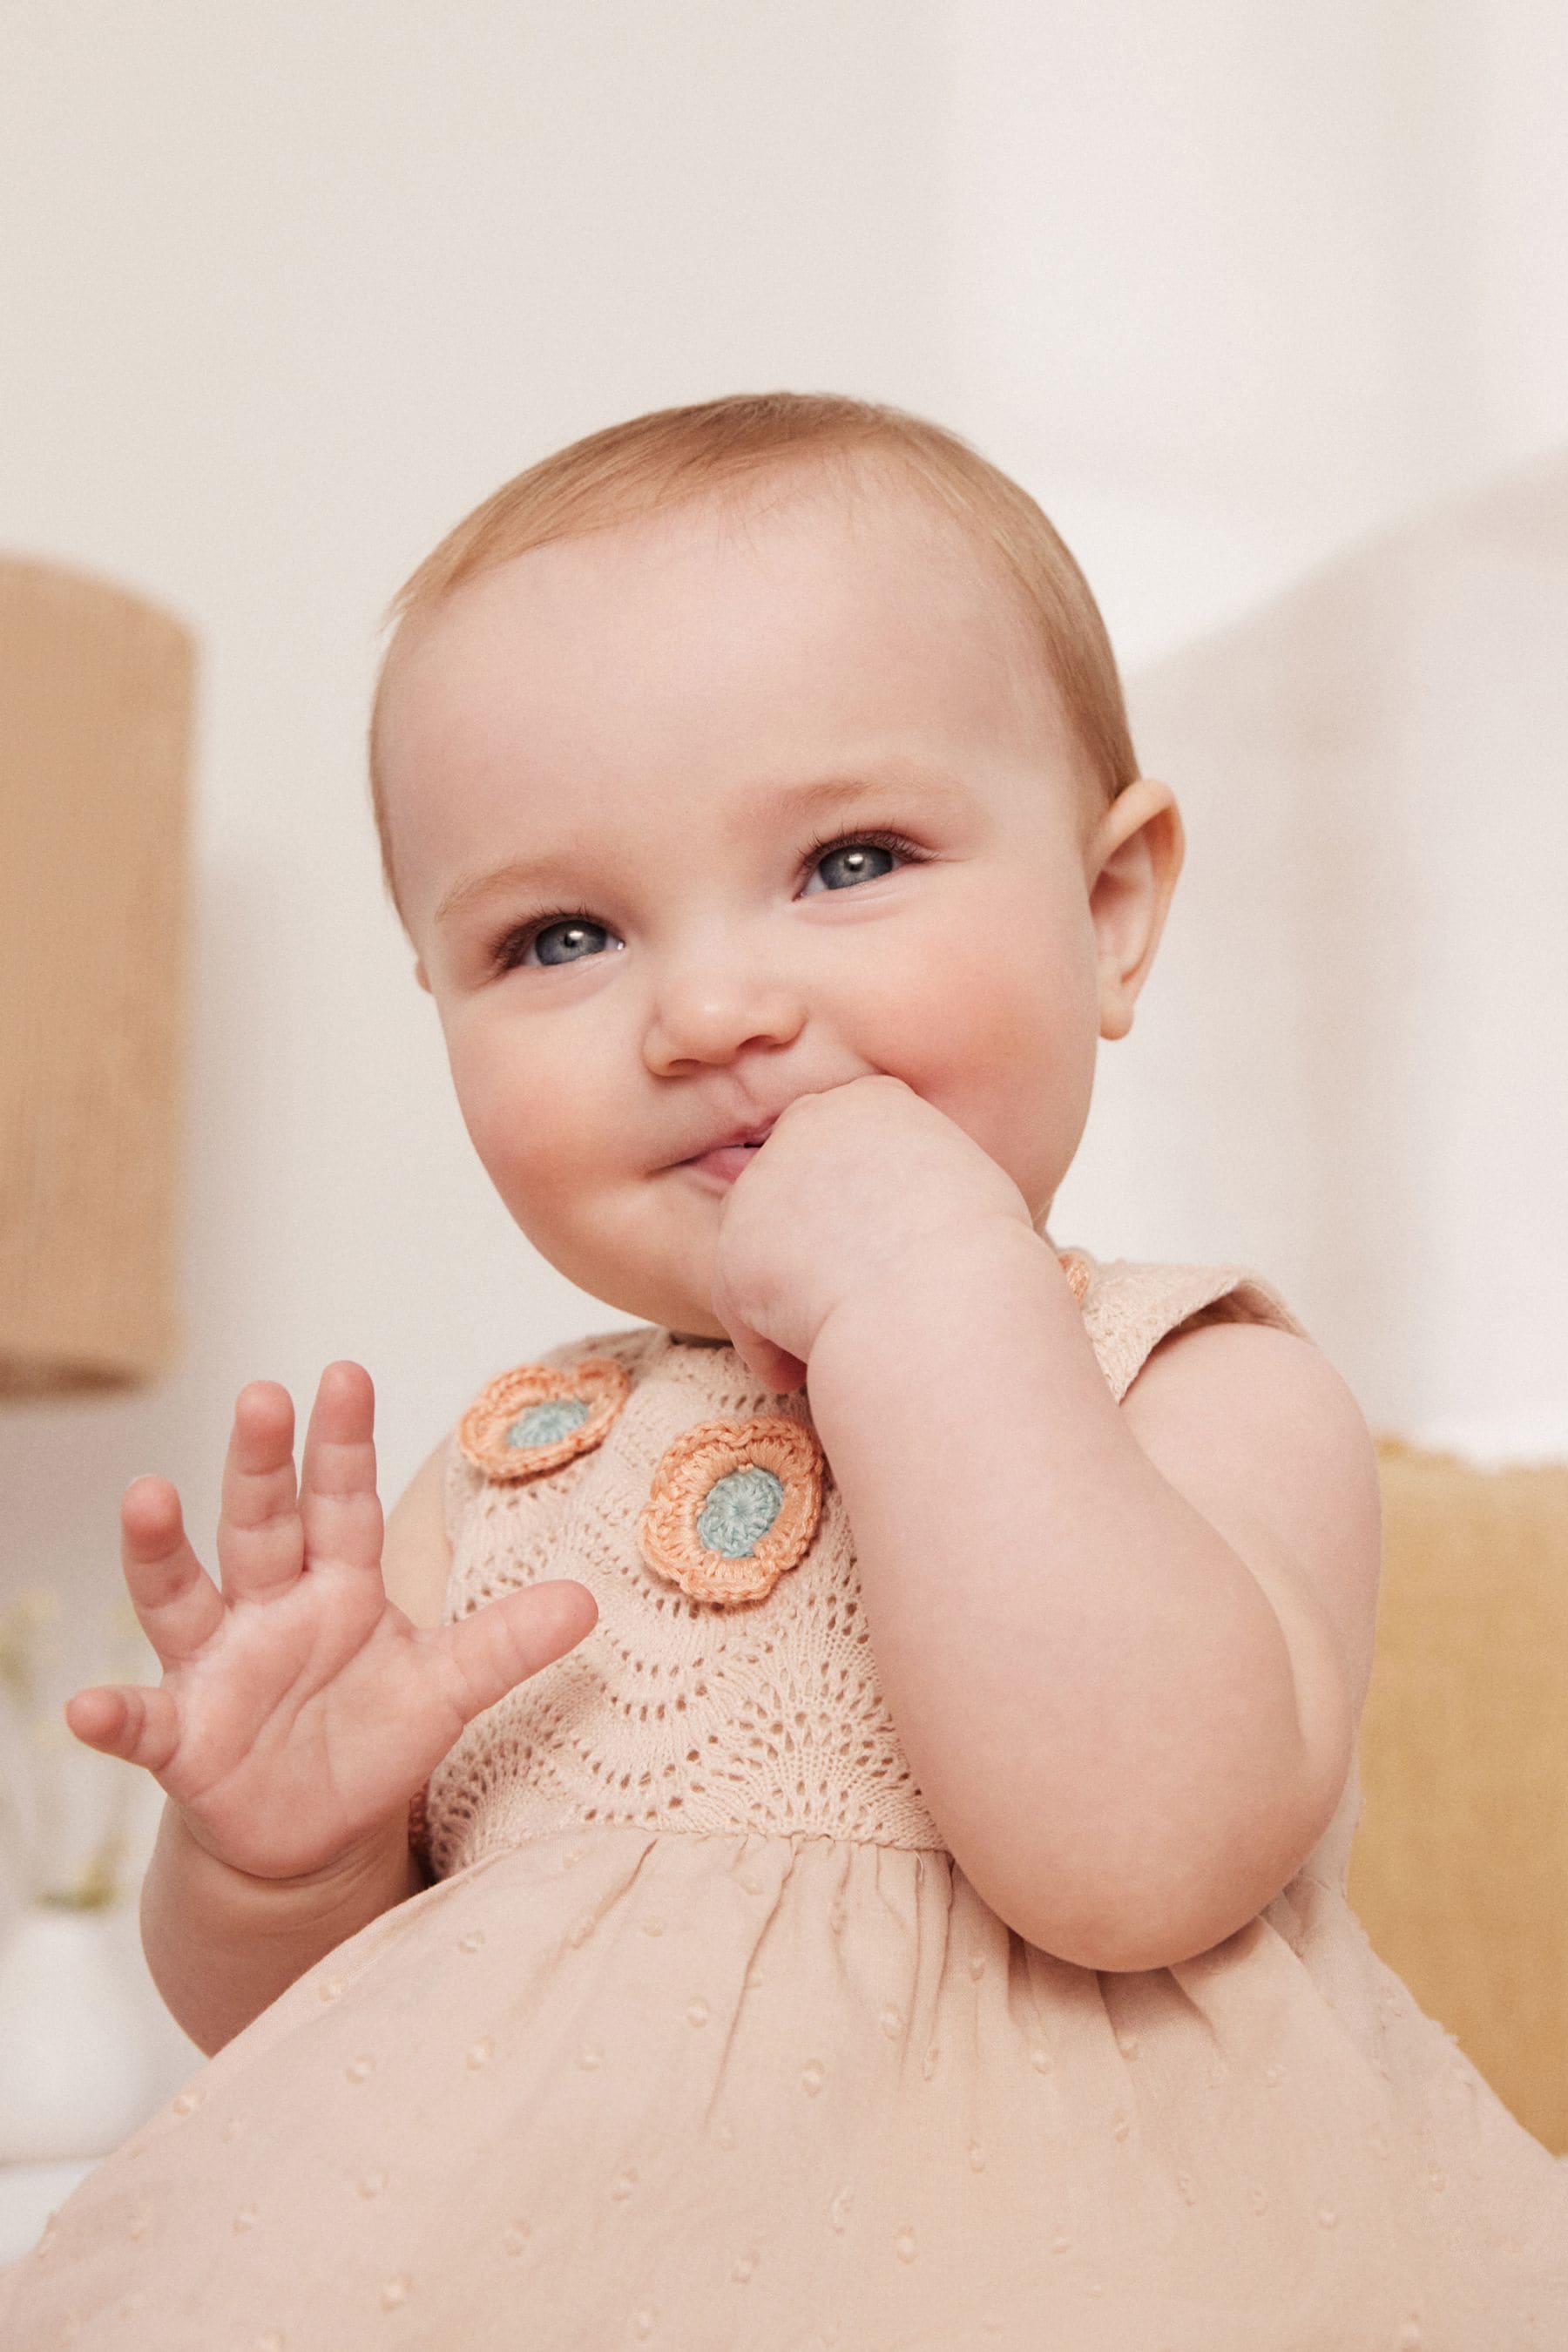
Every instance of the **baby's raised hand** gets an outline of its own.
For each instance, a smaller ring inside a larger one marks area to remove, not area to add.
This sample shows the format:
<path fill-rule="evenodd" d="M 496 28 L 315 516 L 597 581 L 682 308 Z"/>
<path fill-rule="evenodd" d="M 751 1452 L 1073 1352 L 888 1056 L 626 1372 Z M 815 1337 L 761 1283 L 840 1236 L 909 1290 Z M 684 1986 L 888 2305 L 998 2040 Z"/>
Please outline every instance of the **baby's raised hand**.
<path fill-rule="evenodd" d="M 376 1495 L 372 1382 L 357 1364 L 331 1365 L 320 1382 L 296 1488 L 291 1399 L 277 1383 L 254 1382 L 238 1396 L 226 1465 L 217 1544 L 221 1593 L 184 1538 L 178 1493 L 167 1480 L 143 1476 L 128 1488 L 121 1507 L 122 1565 L 133 1608 L 163 1670 L 161 1687 L 99 1686 L 79 1691 L 66 1706 L 67 1724 L 84 1744 L 145 1767 L 181 1811 L 195 1838 L 225 1864 L 259 1878 L 297 1878 L 335 1866 L 379 1841 L 471 1717 L 582 1640 L 597 1618 L 587 1589 L 564 1579 L 510 1594 L 455 1624 L 422 1630 L 386 1598 L 382 1575 L 383 1513 Z"/>
<path fill-rule="evenodd" d="M 718 1234 L 712 1302 L 738 1352 L 760 1378 L 782 1391 L 801 1386 L 817 1334 L 839 1298 L 879 1279 L 917 1278 L 921 1265 L 999 1217 L 1032 1226 L 1027 1202 L 1009 1174 L 964 1129 L 900 1080 L 878 1072 L 790 1103 L 731 1191 Z"/>

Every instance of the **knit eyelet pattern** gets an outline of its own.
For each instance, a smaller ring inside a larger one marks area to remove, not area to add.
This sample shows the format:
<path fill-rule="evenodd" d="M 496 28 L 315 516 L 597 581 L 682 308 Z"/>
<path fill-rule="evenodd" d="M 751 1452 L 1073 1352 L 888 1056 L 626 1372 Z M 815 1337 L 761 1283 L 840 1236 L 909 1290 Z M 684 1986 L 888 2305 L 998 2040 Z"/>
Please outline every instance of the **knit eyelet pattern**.
<path fill-rule="evenodd" d="M 620 1412 L 631 1388 L 623 1366 L 606 1358 L 589 1358 L 564 1370 L 536 1363 L 511 1370 L 489 1383 L 458 1423 L 456 1443 L 462 1454 L 491 1481 L 510 1485 L 536 1478 L 599 1446 Z"/>
<path fill-rule="evenodd" d="M 813 1432 L 796 1420 L 763 1413 L 741 1422 L 717 1421 L 697 1425 L 668 1447 L 658 1463 L 638 1524 L 639 1549 L 648 1567 L 695 1600 L 725 1608 L 762 1599 L 804 1558 L 817 1528 L 822 1500 L 823 1454 Z"/>

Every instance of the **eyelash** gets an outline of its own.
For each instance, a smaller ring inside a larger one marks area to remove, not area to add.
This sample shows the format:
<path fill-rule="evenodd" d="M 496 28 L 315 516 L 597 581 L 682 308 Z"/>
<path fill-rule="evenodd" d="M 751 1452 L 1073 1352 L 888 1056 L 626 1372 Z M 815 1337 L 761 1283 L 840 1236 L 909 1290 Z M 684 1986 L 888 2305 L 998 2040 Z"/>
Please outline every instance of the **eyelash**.
<path fill-rule="evenodd" d="M 556 924 L 574 922 L 597 925 L 597 919 L 582 908 L 558 909 L 529 919 L 525 924 L 512 927 L 498 940 L 489 956 L 492 968 L 498 971 L 514 968 L 540 935 Z M 887 829 L 872 829 L 819 835 L 803 855 L 801 870 L 808 875 L 829 851 L 852 846 L 873 845 L 884 848 L 913 863 L 923 863 L 923 853 L 904 836 Z"/>

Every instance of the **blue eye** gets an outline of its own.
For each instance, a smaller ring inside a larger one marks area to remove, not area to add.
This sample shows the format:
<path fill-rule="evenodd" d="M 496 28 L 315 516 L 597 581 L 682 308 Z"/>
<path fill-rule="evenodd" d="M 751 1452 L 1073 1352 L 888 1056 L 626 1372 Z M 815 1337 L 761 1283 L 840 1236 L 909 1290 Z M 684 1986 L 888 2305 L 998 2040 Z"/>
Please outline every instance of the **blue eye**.
<path fill-rule="evenodd" d="M 816 842 L 808 855 L 814 871 L 823 871 L 829 890 L 847 888 L 859 882 L 881 878 L 891 870 L 894 858 L 907 860 L 918 855 L 911 845 L 891 833 L 874 832 L 869 834 L 834 837 Z"/>
<path fill-rule="evenodd" d="M 594 940 L 605 940 L 611 936 L 604 927 L 593 922 L 574 919 L 570 920 L 552 923 L 535 934 L 532 944 L 540 952 L 540 961 L 550 966 L 581 960 L 593 951 Z M 547 943 L 558 943 L 561 952 L 546 952 Z"/>
<path fill-rule="evenodd" d="M 858 844 L 833 850 L 818 861 L 817 870 L 824 874 L 828 888 L 839 888 L 865 879 L 875 878 L 891 868 L 891 853 L 879 844 Z M 888 861 L 879 869 L 873 862 L 879 858 Z M 835 866 L 838 869 L 839 879 L 832 878 Z"/>
<path fill-rule="evenodd" d="M 509 969 L 524 964 L 531 950 L 538 950 L 537 963 L 544 968 L 557 968 L 591 958 L 595 951 L 595 941 L 604 942 L 614 937 L 605 928 L 584 914 L 564 914 L 541 919 L 510 933 L 500 942 L 493 956 L 497 969 Z"/>

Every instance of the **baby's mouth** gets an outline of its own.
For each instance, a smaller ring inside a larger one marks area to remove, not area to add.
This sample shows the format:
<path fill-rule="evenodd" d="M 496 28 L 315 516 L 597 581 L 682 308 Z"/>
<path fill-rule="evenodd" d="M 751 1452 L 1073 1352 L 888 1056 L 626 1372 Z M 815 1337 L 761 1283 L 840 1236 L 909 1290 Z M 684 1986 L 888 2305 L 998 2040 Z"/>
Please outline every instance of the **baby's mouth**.
<path fill-rule="evenodd" d="M 744 1170 L 759 1147 L 754 1145 L 724 1146 L 710 1151 L 685 1164 L 727 1181 L 733 1181 Z"/>
<path fill-rule="evenodd" d="M 733 1182 L 744 1171 L 766 1137 L 761 1137 L 754 1140 L 744 1140 L 713 1147 L 680 1164 L 703 1172 L 726 1183 Z"/>

